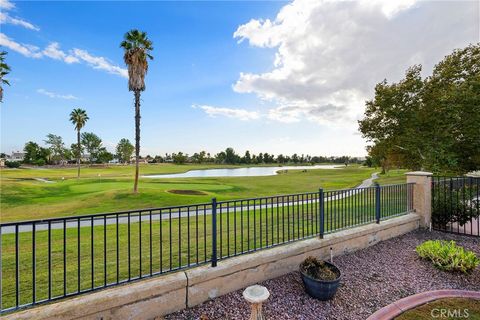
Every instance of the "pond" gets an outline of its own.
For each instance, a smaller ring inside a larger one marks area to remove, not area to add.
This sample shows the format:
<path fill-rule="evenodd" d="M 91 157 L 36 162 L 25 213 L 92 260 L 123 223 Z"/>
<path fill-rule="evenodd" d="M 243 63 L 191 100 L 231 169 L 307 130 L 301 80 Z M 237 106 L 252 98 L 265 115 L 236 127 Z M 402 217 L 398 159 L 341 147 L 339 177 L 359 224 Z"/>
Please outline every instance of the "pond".
<path fill-rule="evenodd" d="M 286 166 L 264 167 L 250 167 L 219 169 L 211 169 L 193 170 L 182 173 L 168 174 L 148 175 L 142 176 L 146 178 L 188 178 L 211 177 L 236 177 L 259 176 L 268 176 L 277 175 L 279 171 L 292 170 L 300 170 L 323 169 L 335 169 L 342 166 L 336 165 L 314 165 L 312 166 Z"/>

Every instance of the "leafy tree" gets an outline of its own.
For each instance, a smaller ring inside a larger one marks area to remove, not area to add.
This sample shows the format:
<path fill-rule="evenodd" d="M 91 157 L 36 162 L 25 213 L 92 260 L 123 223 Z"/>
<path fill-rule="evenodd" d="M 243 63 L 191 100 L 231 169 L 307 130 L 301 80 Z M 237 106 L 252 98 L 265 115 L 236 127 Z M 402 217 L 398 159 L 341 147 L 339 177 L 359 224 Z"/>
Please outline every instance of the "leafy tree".
<path fill-rule="evenodd" d="M 162 156 L 156 155 L 154 158 L 153 162 L 156 163 L 161 163 L 165 162 L 165 160 Z M 133 149 L 132 147 L 132 153 L 133 151 L 134 147 Z"/>
<path fill-rule="evenodd" d="M 114 159 L 114 155 L 106 150 L 107 149 L 103 148 L 99 151 L 97 159 L 97 163 L 107 163 L 112 160 Z"/>
<path fill-rule="evenodd" d="M 204 151 L 202 150 L 198 155 L 198 159 L 199 163 L 202 163 L 206 161 L 206 151 Z"/>
<path fill-rule="evenodd" d="M 51 152 L 51 158 L 54 163 L 58 163 L 65 159 L 65 155 L 66 149 L 62 138 L 63 137 L 52 134 L 48 134 L 47 139 L 43 141 L 48 145 Z"/>
<path fill-rule="evenodd" d="M 78 159 L 80 159 L 84 151 L 84 149 L 82 145 L 80 143 L 80 148 L 79 150 L 79 145 L 76 143 L 72 143 L 70 147 L 70 151 L 72 155 L 75 158 L 78 163 Z"/>
<path fill-rule="evenodd" d="M 388 84 L 386 80 L 376 85 L 374 99 L 366 103 L 365 117 L 359 121 L 360 130 L 363 136 L 373 143 L 369 151 L 370 156 L 380 162 L 384 171 L 387 165 L 395 164 L 414 169 L 424 169 L 439 173 L 462 173 L 478 169 L 480 165 L 480 111 L 480 44 L 475 44 L 460 50 L 456 50 L 435 66 L 432 75 L 425 79 L 421 78 L 421 66 L 414 66 L 408 69 L 404 79 L 396 83 Z"/>
<path fill-rule="evenodd" d="M 215 162 L 218 163 L 225 163 L 226 157 L 226 153 L 222 151 L 222 152 L 217 153 L 215 156 Z"/>
<path fill-rule="evenodd" d="M 173 162 L 176 164 L 183 164 L 185 163 L 187 159 L 187 155 L 186 155 L 181 152 L 180 152 L 172 154 Z"/>
<path fill-rule="evenodd" d="M 3 102 L 3 85 L 10 85 L 9 81 L 3 78 L 11 71 L 9 70 L 11 70 L 8 64 L 6 64 L 5 59 L 7 52 L 5 51 L 1 51 L 0 54 L 0 102 Z"/>
<path fill-rule="evenodd" d="M 116 147 L 116 156 L 119 161 L 123 163 L 128 163 L 135 149 L 128 139 L 124 138 L 119 141 L 119 142 Z"/>
<path fill-rule="evenodd" d="M 225 157 L 224 162 L 228 164 L 234 164 L 238 162 L 237 159 L 238 157 L 235 152 L 233 148 L 230 147 L 225 150 Z"/>
<path fill-rule="evenodd" d="M 264 162 L 263 153 L 259 153 L 257 157 L 257 163 L 262 163 Z"/>
<path fill-rule="evenodd" d="M 23 161 L 25 163 L 30 164 L 43 165 L 47 163 L 50 156 L 50 150 L 46 148 L 40 147 L 37 143 L 30 141 L 25 144 L 24 149 L 25 155 Z"/>
<path fill-rule="evenodd" d="M 100 137 L 99 138 L 96 134 L 89 132 L 85 132 L 81 134 L 81 143 L 84 148 L 89 155 L 89 162 L 92 163 L 96 162 L 99 156 L 100 152 L 102 152 L 106 149 L 102 146 L 102 141 Z"/>
<path fill-rule="evenodd" d="M 146 33 L 135 29 L 134 29 L 124 34 L 124 41 L 121 42 L 120 47 L 124 49 L 124 59 L 125 63 L 128 67 L 129 83 L 129 91 L 134 91 L 135 103 L 135 163 L 136 167 L 135 172 L 134 193 L 138 193 L 139 160 L 140 148 L 140 99 L 141 91 L 145 91 L 145 83 L 144 79 L 148 69 L 148 59 L 152 60 L 154 58 L 149 54 L 153 49 L 152 43 L 148 38 Z"/>
<path fill-rule="evenodd" d="M 248 149 L 245 153 L 245 154 L 242 160 L 243 163 L 250 164 L 252 160 L 251 155 L 249 150 Z"/>
<path fill-rule="evenodd" d="M 267 153 L 264 153 L 263 155 L 263 159 L 265 163 L 269 164 L 270 163 L 274 163 L 274 156 L 273 154 L 271 155 Z"/>
<path fill-rule="evenodd" d="M 76 148 L 71 148 L 72 152 L 75 156 L 77 160 L 77 179 L 80 178 L 80 161 L 83 150 L 81 143 L 81 136 L 80 131 L 85 125 L 89 118 L 85 110 L 79 108 L 75 108 L 70 114 L 70 120 L 75 127 L 77 131 L 77 144 Z"/>
<path fill-rule="evenodd" d="M 38 159 L 40 152 L 40 146 L 36 143 L 32 141 L 30 141 L 25 144 L 24 149 L 25 154 L 24 157 L 23 162 L 29 164 L 34 164 Z"/>

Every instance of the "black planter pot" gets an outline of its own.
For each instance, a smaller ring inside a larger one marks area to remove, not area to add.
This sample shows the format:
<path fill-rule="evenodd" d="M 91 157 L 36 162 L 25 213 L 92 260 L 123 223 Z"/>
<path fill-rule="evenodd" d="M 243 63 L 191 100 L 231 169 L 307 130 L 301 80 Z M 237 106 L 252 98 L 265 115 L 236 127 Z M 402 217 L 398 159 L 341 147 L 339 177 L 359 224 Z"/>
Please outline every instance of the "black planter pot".
<path fill-rule="evenodd" d="M 307 293 L 312 297 L 321 300 L 328 300 L 332 299 L 336 292 L 340 284 L 341 274 L 339 269 L 335 266 L 329 262 L 325 262 L 337 275 L 337 279 L 333 280 L 319 280 L 312 278 L 304 273 L 300 270 L 303 282 Z"/>

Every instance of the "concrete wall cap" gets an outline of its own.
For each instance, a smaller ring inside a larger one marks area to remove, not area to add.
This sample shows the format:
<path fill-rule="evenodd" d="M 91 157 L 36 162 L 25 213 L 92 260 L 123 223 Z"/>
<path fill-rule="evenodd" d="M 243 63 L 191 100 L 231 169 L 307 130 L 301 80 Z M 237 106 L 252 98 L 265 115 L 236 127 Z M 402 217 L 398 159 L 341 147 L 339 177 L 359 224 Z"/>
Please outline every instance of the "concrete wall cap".
<path fill-rule="evenodd" d="M 412 171 L 414 172 L 409 172 L 405 173 L 405 175 L 410 176 L 433 176 L 433 173 L 429 172 L 419 171 Z"/>

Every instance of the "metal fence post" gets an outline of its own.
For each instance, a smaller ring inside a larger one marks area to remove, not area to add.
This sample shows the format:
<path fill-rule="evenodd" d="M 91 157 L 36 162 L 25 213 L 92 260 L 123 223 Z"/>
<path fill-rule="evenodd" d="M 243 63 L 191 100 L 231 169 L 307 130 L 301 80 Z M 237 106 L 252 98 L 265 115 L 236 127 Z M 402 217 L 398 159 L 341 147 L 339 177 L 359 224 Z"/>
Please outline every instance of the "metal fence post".
<path fill-rule="evenodd" d="M 211 213 L 212 219 L 212 256 L 211 260 L 212 264 L 212 268 L 217 266 L 217 202 L 216 198 L 212 198 L 212 215 Z"/>
<path fill-rule="evenodd" d="M 325 223 L 324 214 L 324 193 L 322 188 L 320 188 L 319 191 L 319 198 L 320 216 L 320 238 L 323 239 L 324 233 L 324 221 Z"/>
<path fill-rule="evenodd" d="M 376 223 L 379 224 L 380 222 L 380 211 L 381 205 L 380 201 L 381 195 L 381 188 L 379 184 L 376 184 L 375 189 L 375 209 Z"/>

